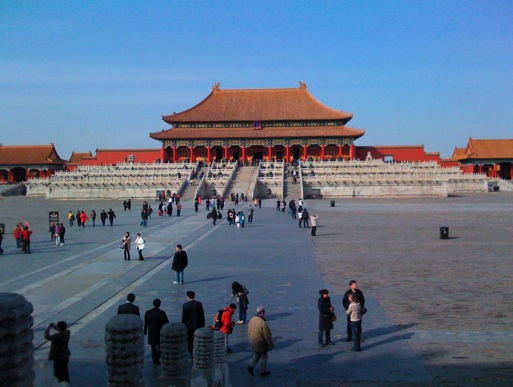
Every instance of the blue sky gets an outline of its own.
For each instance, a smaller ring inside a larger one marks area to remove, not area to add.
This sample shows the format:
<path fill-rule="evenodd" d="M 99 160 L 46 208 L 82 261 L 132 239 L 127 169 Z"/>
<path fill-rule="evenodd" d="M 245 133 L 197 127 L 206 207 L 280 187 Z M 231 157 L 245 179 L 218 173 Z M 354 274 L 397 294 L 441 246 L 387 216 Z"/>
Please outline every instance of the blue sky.
<path fill-rule="evenodd" d="M 209 94 L 215 82 L 220 82 L 222 89 L 296 87 L 304 80 L 310 92 L 323 104 L 355 115 L 348 125 L 367 132 L 356 145 L 424 145 L 427 152 L 441 151 L 442 157 L 450 157 L 455 146 L 464 147 L 469 138 L 513 138 L 513 1 L 341 1 L 125 1 L 2 1 L 0 5 L 0 142 L 6 145 L 54 143 L 61 157 L 67 159 L 73 152 L 93 151 L 97 148 L 158 148 L 160 143 L 149 138 L 149 133 L 169 128 L 161 116 L 190 108 Z"/>

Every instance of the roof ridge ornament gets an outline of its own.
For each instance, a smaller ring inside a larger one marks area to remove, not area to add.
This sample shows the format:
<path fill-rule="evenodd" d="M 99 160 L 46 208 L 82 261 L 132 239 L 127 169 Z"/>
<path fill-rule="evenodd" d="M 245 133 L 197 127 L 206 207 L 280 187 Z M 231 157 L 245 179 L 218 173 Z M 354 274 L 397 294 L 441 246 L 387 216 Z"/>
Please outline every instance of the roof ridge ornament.
<path fill-rule="evenodd" d="M 307 87 L 306 82 L 302 81 L 300 81 L 299 84 L 300 85 L 299 88 L 301 89 L 305 89 L 306 91 Z"/>
<path fill-rule="evenodd" d="M 218 82 L 214 83 L 212 90 L 214 92 L 216 92 L 220 90 L 220 84 L 221 83 Z"/>

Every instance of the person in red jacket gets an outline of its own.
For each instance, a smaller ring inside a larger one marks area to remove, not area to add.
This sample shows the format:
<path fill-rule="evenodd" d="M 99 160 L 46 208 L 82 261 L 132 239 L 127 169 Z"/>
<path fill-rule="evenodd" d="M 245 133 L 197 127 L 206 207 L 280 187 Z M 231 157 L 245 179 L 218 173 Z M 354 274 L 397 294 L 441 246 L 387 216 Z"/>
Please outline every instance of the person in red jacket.
<path fill-rule="evenodd" d="M 22 248 L 22 244 L 23 228 L 20 222 L 15 228 L 13 232 L 13 236 L 16 241 L 17 247 L 18 248 Z"/>
<path fill-rule="evenodd" d="M 229 348 L 228 343 L 228 336 L 232 333 L 235 322 L 231 319 L 234 313 L 237 308 L 237 304 L 231 303 L 230 305 L 224 308 L 221 318 L 223 324 L 219 330 L 225 334 L 225 345 L 227 353 L 233 353 L 232 349 Z"/>
<path fill-rule="evenodd" d="M 84 211 L 81 211 L 80 216 L 81 223 L 82 227 L 85 227 L 85 222 L 89 219 L 87 215 Z"/>
<path fill-rule="evenodd" d="M 23 242 L 23 250 L 25 254 L 29 254 L 31 253 L 30 248 L 30 235 L 32 234 L 32 230 L 30 229 L 28 225 L 25 225 L 23 229 L 23 238 L 22 236 Z"/>

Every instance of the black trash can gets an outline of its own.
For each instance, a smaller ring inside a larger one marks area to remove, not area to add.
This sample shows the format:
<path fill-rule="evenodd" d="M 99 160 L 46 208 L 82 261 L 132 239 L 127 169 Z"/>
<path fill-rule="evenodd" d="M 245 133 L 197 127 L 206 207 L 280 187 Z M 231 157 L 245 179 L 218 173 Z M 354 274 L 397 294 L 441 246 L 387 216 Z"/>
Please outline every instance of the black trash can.
<path fill-rule="evenodd" d="M 335 207 L 335 202 L 333 199 L 331 202 L 331 207 Z"/>
<path fill-rule="evenodd" d="M 440 239 L 449 239 L 449 227 L 440 227 Z"/>

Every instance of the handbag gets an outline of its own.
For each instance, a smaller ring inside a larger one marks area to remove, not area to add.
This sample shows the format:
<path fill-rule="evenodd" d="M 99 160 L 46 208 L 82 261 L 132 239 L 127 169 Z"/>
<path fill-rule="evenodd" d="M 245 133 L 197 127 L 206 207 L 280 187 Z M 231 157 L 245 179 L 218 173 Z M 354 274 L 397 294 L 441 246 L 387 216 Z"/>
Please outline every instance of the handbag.
<path fill-rule="evenodd" d="M 332 314 L 332 320 L 334 323 L 337 319 L 336 315 L 333 313 Z"/>
<path fill-rule="evenodd" d="M 366 307 L 362 307 L 361 310 L 361 315 L 363 315 L 367 313 L 367 308 Z"/>

